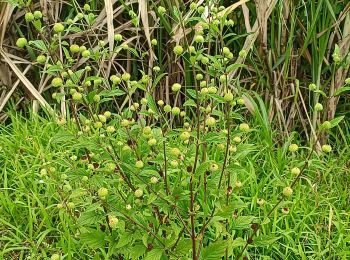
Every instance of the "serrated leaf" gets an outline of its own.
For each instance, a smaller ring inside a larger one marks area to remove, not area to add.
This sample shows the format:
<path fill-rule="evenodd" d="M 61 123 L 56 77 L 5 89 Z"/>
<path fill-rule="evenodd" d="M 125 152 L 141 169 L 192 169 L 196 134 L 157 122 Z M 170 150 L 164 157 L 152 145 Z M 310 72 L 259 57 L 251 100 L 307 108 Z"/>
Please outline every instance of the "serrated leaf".
<path fill-rule="evenodd" d="M 192 99 L 187 99 L 185 103 L 184 102 L 183 106 L 189 106 L 196 107 L 196 102 Z"/>
<path fill-rule="evenodd" d="M 138 259 L 145 254 L 146 250 L 146 247 L 143 245 L 138 245 L 134 246 L 131 250 L 130 255 L 129 254 L 130 259 L 134 260 Z"/>
<path fill-rule="evenodd" d="M 107 97 L 120 96 L 125 95 L 125 92 L 119 89 L 115 89 L 111 90 L 104 90 L 99 93 L 99 95 L 103 97 Z"/>
<path fill-rule="evenodd" d="M 149 252 L 147 254 L 145 258 L 143 259 L 146 260 L 160 260 L 162 256 L 163 252 L 163 250 L 155 248 L 156 249 L 153 249 Z"/>
<path fill-rule="evenodd" d="M 233 224 L 233 228 L 237 230 L 244 229 L 245 229 L 249 228 L 252 222 L 255 218 L 254 216 L 239 216 L 238 218 L 234 220 Z"/>
<path fill-rule="evenodd" d="M 226 69 L 226 73 L 230 73 L 238 68 L 243 68 L 248 67 L 244 64 L 233 64 L 229 65 Z"/>
<path fill-rule="evenodd" d="M 212 243 L 208 246 L 202 249 L 201 259 L 206 260 L 216 260 L 220 259 L 224 256 L 227 245 L 227 241 L 218 241 L 213 243 Z"/>
<path fill-rule="evenodd" d="M 336 92 L 332 95 L 334 96 L 338 96 L 344 92 L 349 91 L 350 91 L 350 87 L 348 86 L 344 87 L 339 88 L 337 91 L 334 91 Z"/>
<path fill-rule="evenodd" d="M 93 248 L 99 248 L 104 247 L 105 241 L 105 233 L 100 230 L 94 229 L 89 229 L 88 232 L 80 234 L 80 241 L 84 243 Z"/>
<path fill-rule="evenodd" d="M 247 243 L 246 242 L 243 238 L 239 237 L 234 240 L 233 241 L 231 245 L 232 248 L 241 247 L 239 246 L 243 246 Z"/>
<path fill-rule="evenodd" d="M 330 122 L 332 126 L 333 127 L 337 126 L 344 118 L 344 116 L 340 116 L 338 117 L 337 117 L 331 120 Z"/>
<path fill-rule="evenodd" d="M 265 247 L 270 245 L 276 242 L 280 237 L 275 237 L 267 235 L 261 235 L 253 240 L 253 245 L 260 247 Z"/>
<path fill-rule="evenodd" d="M 133 238 L 131 233 L 126 232 L 122 234 L 121 235 L 116 246 L 116 248 L 120 248 L 125 246 L 129 244 L 131 243 L 129 242 L 131 242 Z"/>
<path fill-rule="evenodd" d="M 32 45 L 38 49 L 44 52 L 48 52 L 47 46 L 45 45 L 44 41 L 40 40 L 35 40 L 33 41 L 29 41 L 29 45 Z"/>

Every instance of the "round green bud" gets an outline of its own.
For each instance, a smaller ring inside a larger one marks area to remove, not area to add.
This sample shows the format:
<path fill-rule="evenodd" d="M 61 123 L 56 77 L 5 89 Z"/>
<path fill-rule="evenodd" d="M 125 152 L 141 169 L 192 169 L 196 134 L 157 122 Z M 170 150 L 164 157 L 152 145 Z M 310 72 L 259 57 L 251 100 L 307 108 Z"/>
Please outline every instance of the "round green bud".
<path fill-rule="evenodd" d="M 173 107 L 172 110 L 171 109 L 173 115 L 179 115 L 180 113 L 180 108 L 176 107 Z"/>
<path fill-rule="evenodd" d="M 172 91 L 176 92 L 180 91 L 181 87 L 182 86 L 178 83 L 174 83 L 172 86 Z"/>
<path fill-rule="evenodd" d="M 42 64 L 46 62 L 46 56 L 44 55 L 41 55 L 37 56 L 37 57 L 36 61 L 40 64 Z"/>
<path fill-rule="evenodd" d="M 197 35 L 194 37 L 194 41 L 197 43 L 203 43 L 204 41 L 204 37 L 201 35 Z"/>
<path fill-rule="evenodd" d="M 25 20 L 28 22 L 30 22 L 34 21 L 35 17 L 34 17 L 33 13 L 29 12 L 25 14 Z"/>
<path fill-rule="evenodd" d="M 128 73 L 126 72 L 122 74 L 122 80 L 125 81 L 129 81 L 131 77 L 132 76 Z"/>
<path fill-rule="evenodd" d="M 151 135 L 152 133 L 152 128 L 149 126 L 145 126 L 142 131 L 143 134 L 147 136 Z"/>
<path fill-rule="evenodd" d="M 294 167 L 291 169 L 291 173 L 295 175 L 299 175 L 301 171 L 300 170 L 298 167 Z"/>
<path fill-rule="evenodd" d="M 130 121 L 125 119 L 124 118 L 121 122 L 121 125 L 124 127 L 126 127 L 130 125 Z"/>
<path fill-rule="evenodd" d="M 41 19 L 43 17 L 42 12 L 37 10 L 38 11 L 34 11 L 34 18 L 37 19 Z"/>
<path fill-rule="evenodd" d="M 115 83 L 116 85 L 120 83 L 121 81 L 120 77 L 116 76 L 117 75 L 112 75 L 110 78 L 110 79 L 114 85 Z"/>
<path fill-rule="evenodd" d="M 203 14 L 205 10 L 205 7 L 203 6 L 199 6 L 197 10 L 199 14 Z"/>
<path fill-rule="evenodd" d="M 119 220 L 118 218 L 114 217 L 109 217 L 108 220 L 109 226 L 113 229 L 117 228 L 117 227 Z"/>
<path fill-rule="evenodd" d="M 82 94 L 78 92 L 77 92 L 73 94 L 72 97 L 74 101 L 78 101 L 82 100 Z"/>
<path fill-rule="evenodd" d="M 188 50 L 189 50 L 190 53 L 195 53 L 196 51 L 195 47 L 193 46 L 189 46 Z"/>
<path fill-rule="evenodd" d="M 98 195 L 100 198 L 101 199 L 105 199 L 105 198 L 108 194 L 108 189 L 103 187 L 98 190 Z"/>
<path fill-rule="evenodd" d="M 150 138 L 152 139 L 148 140 L 148 144 L 151 146 L 153 146 L 157 144 L 157 140 L 154 138 Z"/>
<path fill-rule="evenodd" d="M 164 15 L 162 14 L 166 13 L 166 9 L 162 6 L 159 6 L 158 9 L 159 14 Z"/>
<path fill-rule="evenodd" d="M 332 151 L 332 147 L 329 145 L 322 145 L 322 151 L 326 153 L 330 153 Z"/>
<path fill-rule="evenodd" d="M 82 57 L 87 58 L 89 58 L 91 54 L 89 50 L 86 50 L 81 53 L 82 55 Z"/>
<path fill-rule="evenodd" d="M 290 187 L 285 187 L 283 190 L 283 195 L 287 197 L 290 197 L 292 195 L 293 191 L 294 190 Z"/>
<path fill-rule="evenodd" d="M 317 88 L 316 84 L 312 83 L 310 84 L 309 85 L 309 90 L 312 91 L 316 91 L 317 89 Z"/>
<path fill-rule="evenodd" d="M 226 74 L 222 74 L 222 76 L 221 74 L 219 79 L 221 83 L 226 83 L 227 81 L 227 75 Z"/>
<path fill-rule="evenodd" d="M 350 78 L 346 78 L 348 79 L 345 79 L 345 84 L 350 84 Z"/>
<path fill-rule="evenodd" d="M 216 163 L 212 163 L 210 166 L 210 168 L 209 168 L 211 172 L 214 172 L 218 170 L 219 168 L 219 167 Z"/>
<path fill-rule="evenodd" d="M 209 58 L 205 56 L 204 55 L 201 59 L 201 61 L 203 64 L 207 64 L 209 62 Z"/>
<path fill-rule="evenodd" d="M 170 151 L 171 155 L 177 157 L 181 154 L 180 150 L 179 149 L 175 147 L 176 148 L 172 148 Z"/>
<path fill-rule="evenodd" d="M 95 96 L 94 94 L 93 101 L 95 102 L 99 102 L 101 98 L 100 97 L 100 96 L 96 94 Z"/>
<path fill-rule="evenodd" d="M 111 133 L 115 132 L 115 127 L 113 126 L 108 126 L 106 129 L 107 133 Z"/>
<path fill-rule="evenodd" d="M 135 190 L 134 195 L 135 193 L 135 197 L 139 198 L 143 196 L 143 190 L 139 188 L 140 189 Z"/>
<path fill-rule="evenodd" d="M 214 86 L 210 86 L 208 89 L 208 93 L 211 94 L 215 94 L 217 92 L 217 88 Z"/>
<path fill-rule="evenodd" d="M 173 52 L 177 55 L 181 55 L 183 52 L 183 47 L 179 45 L 178 45 L 174 47 Z"/>
<path fill-rule="evenodd" d="M 60 23 L 55 23 L 53 27 L 53 31 L 58 34 L 59 33 L 63 32 L 64 30 L 64 25 Z"/>
<path fill-rule="evenodd" d="M 297 144 L 291 144 L 289 147 L 289 151 L 292 152 L 296 152 L 299 148 Z"/>
<path fill-rule="evenodd" d="M 202 80 L 204 78 L 203 74 L 198 73 L 197 75 L 196 73 L 196 80 Z M 206 83 L 206 82 L 205 81 L 205 83 Z"/>
<path fill-rule="evenodd" d="M 227 56 L 231 53 L 228 47 L 223 47 L 222 52 L 223 55 L 226 56 Z"/>
<path fill-rule="evenodd" d="M 82 13 L 78 13 L 76 17 L 77 17 L 78 20 L 82 19 L 84 16 L 84 14 Z"/>
<path fill-rule="evenodd" d="M 250 128 L 248 124 L 244 123 L 240 124 L 239 127 L 240 131 L 244 132 L 248 132 Z"/>
<path fill-rule="evenodd" d="M 203 87 L 200 92 L 201 92 L 201 94 L 205 95 L 206 94 L 210 91 L 209 90 L 207 87 Z"/>
<path fill-rule="evenodd" d="M 58 254 L 53 254 L 50 259 L 53 260 L 60 260 L 60 255 Z"/>
<path fill-rule="evenodd" d="M 147 105 L 148 101 L 146 98 L 142 98 L 141 101 L 142 106 L 143 105 Z"/>
<path fill-rule="evenodd" d="M 68 204 L 67 202 L 67 208 L 70 209 L 74 209 L 75 205 L 73 202 L 69 202 Z"/>
<path fill-rule="evenodd" d="M 232 101 L 234 97 L 232 92 L 230 91 L 226 93 L 225 92 L 224 99 L 226 102 L 231 102 Z"/>
<path fill-rule="evenodd" d="M 85 12 L 86 11 L 90 11 L 91 9 L 89 4 L 85 4 L 83 8 Z"/>
<path fill-rule="evenodd" d="M 102 128 L 103 125 L 102 122 L 99 121 L 94 123 L 94 127 L 98 129 Z"/>
<path fill-rule="evenodd" d="M 170 160 L 170 165 L 175 168 L 179 167 L 178 166 L 178 162 L 176 160 L 172 160 L 171 162 Z"/>
<path fill-rule="evenodd" d="M 157 103 L 159 106 L 164 106 L 164 101 L 162 100 L 158 100 Z"/>
<path fill-rule="evenodd" d="M 193 2 L 190 4 L 190 10 L 195 10 L 197 8 L 197 4 Z"/>
<path fill-rule="evenodd" d="M 87 50 L 88 49 L 84 46 L 80 46 L 79 49 L 79 50 L 81 53 Z"/>
<path fill-rule="evenodd" d="M 158 72 L 160 71 L 160 67 L 159 66 L 155 66 L 154 68 L 153 66 L 153 71 Z"/>
<path fill-rule="evenodd" d="M 180 138 L 182 141 L 186 141 L 189 140 L 190 136 L 190 133 L 187 131 L 185 131 L 180 134 Z"/>
<path fill-rule="evenodd" d="M 52 79 L 51 84 L 53 87 L 61 87 L 63 84 L 63 82 L 61 78 L 57 77 L 56 77 Z"/>
<path fill-rule="evenodd" d="M 80 51 L 80 47 L 76 44 L 74 44 L 70 46 L 70 49 L 71 53 L 78 53 Z"/>
<path fill-rule="evenodd" d="M 243 51 L 242 49 L 239 53 L 239 55 L 241 58 L 245 58 L 247 55 L 247 51 L 243 49 Z"/>
<path fill-rule="evenodd" d="M 152 39 L 151 42 L 152 45 L 156 46 L 158 42 L 157 41 L 156 39 Z"/>
<path fill-rule="evenodd" d="M 121 41 L 123 39 L 122 35 L 118 33 L 119 34 L 115 34 L 114 36 L 114 40 L 117 42 Z"/>
<path fill-rule="evenodd" d="M 206 120 L 206 125 L 210 127 L 214 126 L 216 123 L 216 119 L 213 117 L 208 117 Z"/>
<path fill-rule="evenodd" d="M 259 198 L 257 199 L 257 203 L 259 206 L 263 206 L 265 204 L 265 200 L 261 198 Z"/>
<path fill-rule="evenodd" d="M 237 104 L 240 105 L 244 105 L 245 104 L 245 100 L 242 98 L 238 98 L 237 100 Z"/>
<path fill-rule="evenodd" d="M 238 136 L 237 136 L 233 138 L 233 141 L 236 143 L 240 143 L 241 142 L 241 138 Z"/>
<path fill-rule="evenodd" d="M 167 113 L 169 113 L 171 110 L 172 109 L 170 105 L 168 105 L 168 104 L 164 106 L 164 111 Z"/>
<path fill-rule="evenodd" d="M 320 103 L 316 103 L 314 108 L 316 112 L 317 111 L 322 111 L 323 109 L 323 105 Z"/>
<path fill-rule="evenodd" d="M 152 176 L 150 180 L 151 183 L 154 184 L 158 183 L 158 178 L 154 176 Z"/>
<path fill-rule="evenodd" d="M 17 39 L 16 43 L 17 47 L 22 48 L 24 48 L 28 43 L 26 39 L 24 38 L 20 38 L 18 39 Z"/>

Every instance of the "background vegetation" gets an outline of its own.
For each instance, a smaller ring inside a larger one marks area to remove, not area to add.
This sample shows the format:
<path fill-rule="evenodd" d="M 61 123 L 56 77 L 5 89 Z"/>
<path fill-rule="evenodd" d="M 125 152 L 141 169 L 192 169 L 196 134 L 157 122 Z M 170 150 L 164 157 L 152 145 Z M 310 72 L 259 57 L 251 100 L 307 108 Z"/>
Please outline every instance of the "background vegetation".
<path fill-rule="evenodd" d="M 194 259 L 346 259 L 350 257 L 349 171 L 350 163 L 349 143 L 350 137 L 349 96 L 350 1 L 261 0 L 221 1 L 134 0 L 76 1 L 32 1 L 13 0 L 0 2 L 0 119 L 3 123 L 0 129 L 0 168 L 0 259 Z M 291 187 L 293 196 L 286 190 Z M 216 92 L 208 92 L 211 86 Z"/>

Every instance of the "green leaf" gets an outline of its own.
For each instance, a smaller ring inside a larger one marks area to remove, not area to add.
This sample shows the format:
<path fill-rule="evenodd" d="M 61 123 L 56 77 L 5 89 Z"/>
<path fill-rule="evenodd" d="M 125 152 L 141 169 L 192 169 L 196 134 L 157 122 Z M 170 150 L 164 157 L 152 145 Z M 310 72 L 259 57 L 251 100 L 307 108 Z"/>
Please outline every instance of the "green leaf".
<path fill-rule="evenodd" d="M 336 92 L 335 90 L 335 93 L 332 95 L 335 96 L 333 97 L 338 96 L 344 92 L 349 91 L 350 91 L 350 87 L 348 86 L 344 87 L 339 88 Z"/>
<path fill-rule="evenodd" d="M 100 248 L 104 247 L 105 241 L 105 233 L 100 230 L 94 229 L 89 229 L 88 232 L 80 234 L 80 241 L 87 244 L 89 246 L 93 248 Z"/>
<path fill-rule="evenodd" d="M 231 245 L 232 249 L 238 247 L 243 246 L 247 243 L 246 242 L 243 238 L 239 237 L 234 240 L 233 241 Z"/>
<path fill-rule="evenodd" d="M 29 41 L 29 44 L 32 45 L 38 49 L 44 52 L 48 52 L 47 46 L 45 45 L 44 41 L 40 40 L 35 40 L 33 41 Z"/>
<path fill-rule="evenodd" d="M 332 128 L 338 125 L 344 118 L 344 116 L 340 116 L 338 117 L 337 117 L 331 120 L 330 122 L 332 126 Z"/>
<path fill-rule="evenodd" d="M 196 97 L 196 91 L 193 89 L 187 89 L 187 93 L 193 98 L 196 99 L 197 95 Z"/>
<path fill-rule="evenodd" d="M 192 99 L 187 99 L 185 103 L 184 102 L 183 106 L 189 106 L 196 107 L 196 102 Z"/>
<path fill-rule="evenodd" d="M 239 68 L 243 68 L 248 67 L 244 64 L 231 64 L 233 65 L 229 65 L 226 69 L 226 72 L 229 73 L 230 73 L 236 69 Z"/>
<path fill-rule="evenodd" d="M 132 242 L 133 237 L 131 233 L 126 232 L 122 234 L 121 235 L 116 246 L 116 248 L 120 248 L 125 246 L 129 244 L 130 244 L 131 240 Z"/>
<path fill-rule="evenodd" d="M 153 98 L 150 94 L 147 93 L 146 96 L 146 100 L 147 98 L 149 108 L 151 108 L 155 114 L 158 114 L 158 109 L 156 104 Z"/>
<path fill-rule="evenodd" d="M 201 259 L 206 260 L 216 260 L 220 259 L 224 256 L 227 245 L 227 241 L 218 241 L 213 243 L 212 243 L 208 246 L 204 248 L 203 249 L 201 256 Z"/>
<path fill-rule="evenodd" d="M 149 252 L 147 254 L 145 258 L 143 259 L 146 260 L 160 260 L 163 254 L 163 250 L 155 248 L 156 249 L 153 249 Z"/>
<path fill-rule="evenodd" d="M 253 240 L 253 245 L 260 247 L 265 247 L 270 245 L 276 242 L 280 237 L 276 237 L 267 235 L 261 235 Z"/>
<path fill-rule="evenodd" d="M 119 89 L 115 89 L 111 90 L 104 90 L 99 93 L 99 95 L 103 97 L 107 97 L 120 96 L 125 95 L 125 92 Z"/>
<path fill-rule="evenodd" d="M 131 254 L 130 252 L 129 258 L 133 260 L 136 259 L 134 260 L 138 259 L 145 254 L 146 250 L 146 247 L 143 245 L 138 245 L 134 246 L 131 250 Z"/>
<path fill-rule="evenodd" d="M 252 222 L 255 218 L 254 216 L 239 216 L 238 218 L 234 220 L 233 224 L 233 228 L 236 229 L 245 229 L 249 228 Z"/>

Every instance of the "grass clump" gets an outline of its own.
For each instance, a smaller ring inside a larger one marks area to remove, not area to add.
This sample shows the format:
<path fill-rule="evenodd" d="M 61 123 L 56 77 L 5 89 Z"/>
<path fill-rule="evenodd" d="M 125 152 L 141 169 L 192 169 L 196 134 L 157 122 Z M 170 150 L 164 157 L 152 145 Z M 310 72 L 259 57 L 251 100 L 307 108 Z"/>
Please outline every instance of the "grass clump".
<path fill-rule="evenodd" d="M 120 5 L 129 20 L 130 31 L 120 32 L 113 27 L 113 4 L 106 1 L 106 33 L 93 33 L 101 17 L 96 15 L 97 1 L 80 7 L 76 2 L 66 16 L 45 25 L 49 17 L 28 5 L 18 4 L 27 11 L 24 17 L 26 24 L 17 28 L 25 31 L 17 41 L 18 50 L 31 57 L 36 75 L 43 79 L 41 89 L 47 84 L 48 103 L 43 102 L 42 116 L 37 115 L 37 105 L 27 116 L 27 121 L 13 112 L 7 125 L 1 126 L 1 198 L 0 203 L 3 213 L 0 218 L 2 238 L 0 243 L 2 258 L 101 259 L 217 259 L 264 258 L 281 259 L 347 257 L 348 239 L 345 235 L 349 220 L 344 183 L 348 182 L 345 165 L 349 156 L 348 150 L 338 145 L 345 136 L 338 124 L 347 125 L 344 116 L 325 116 L 336 96 L 334 87 L 329 95 L 321 89 L 320 76 L 314 78 L 316 83 L 309 83 L 308 108 L 300 112 L 303 132 L 289 131 L 283 113 L 279 113 L 278 123 L 271 119 L 273 112 L 259 94 L 246 88 L 244 75 L 249 75 L 256 66 L 254 47 L 229 40 L 234 36 L 247 40 L 256 33 L 235 35 L 232 31 L 235 5 L 226 7 L 219 2 L 192 3 L 178 5 L 150 3 L 156 22 L 161 24 L 151 36 L 147 6 L 141 1 L 137 9 L 131 2 Z M 336 77 L 337 70 L 347 63 L 339 46 L 333 51 L 330 78 Z M 270 61 L 266 60 L 267 74 L 266 85 L 271 86 L 273 73 Z M 294 107 L 299 101 L 299 83 L 293 75 L 296 86 Z M 21 75 L 16 72 L 37 97 L 41 97 Z M 266 37 L 261 39 L 260 52 L 267 48 Z M 142 23 L 145 39 L 138 36 Z M 166 56 L 162 51 L 166 44 Z M 243 64 L 248 59 L 251 65 Z"/>

